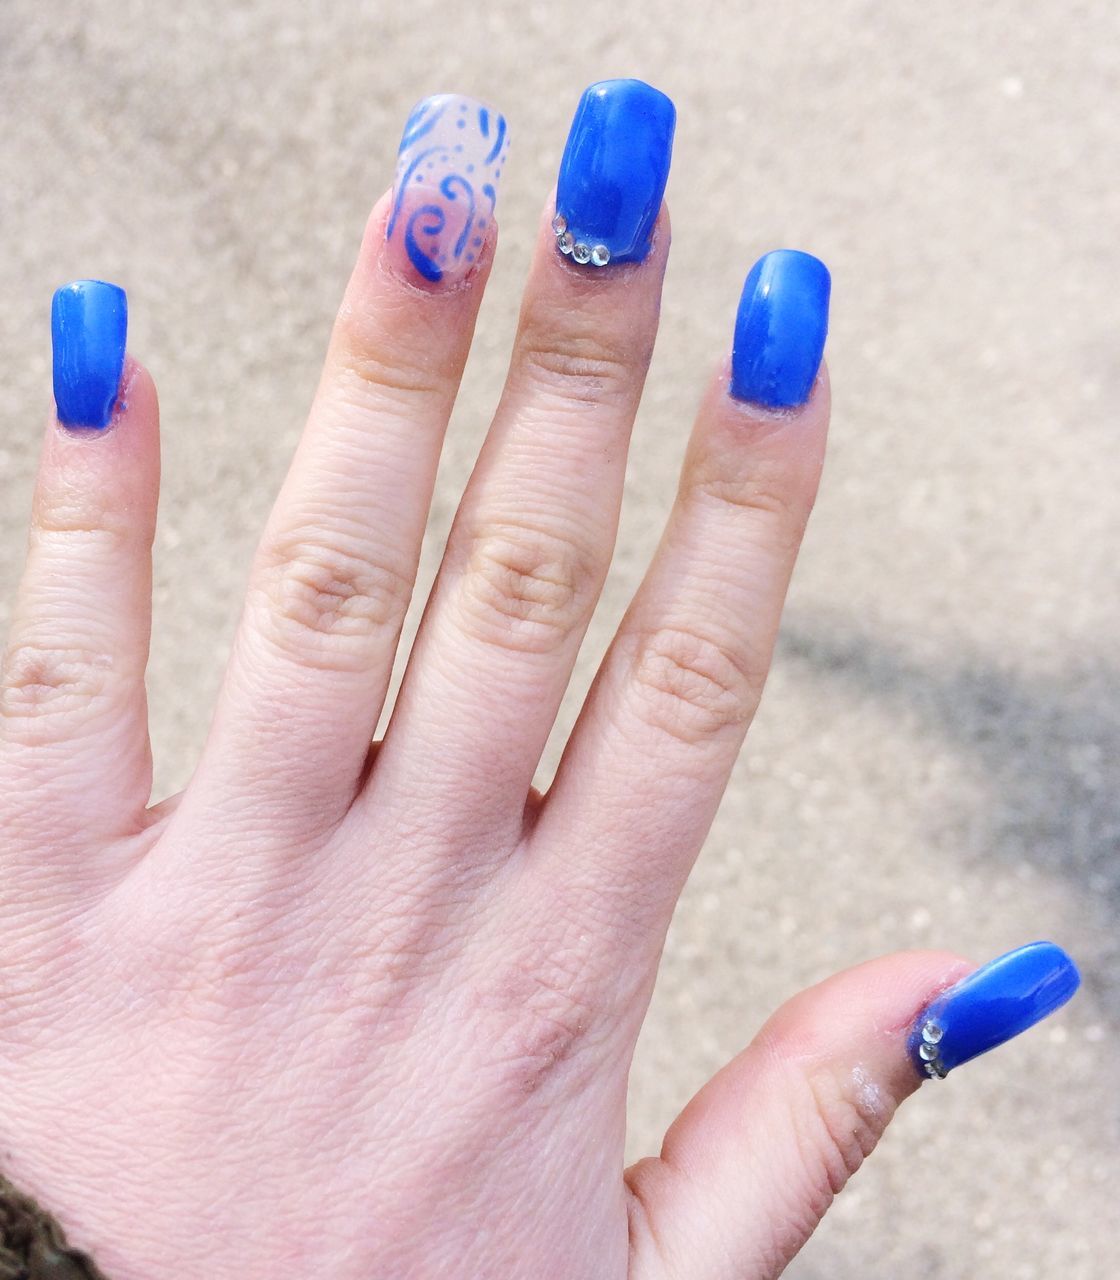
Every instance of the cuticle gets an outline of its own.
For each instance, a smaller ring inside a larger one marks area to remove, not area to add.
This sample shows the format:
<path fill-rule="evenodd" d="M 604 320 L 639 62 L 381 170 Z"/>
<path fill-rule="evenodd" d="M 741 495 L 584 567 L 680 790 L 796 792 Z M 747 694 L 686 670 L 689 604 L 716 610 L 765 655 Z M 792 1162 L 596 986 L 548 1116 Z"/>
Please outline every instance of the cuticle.
<path fill-rule="evenodd" d="M 726 390 L 728 400 L 740 411 L 755 418 L 771 422 L 776 426 L 790 422 L 799 417 L 808 404 L 808 400 L 797 406 L 769 406 L 759 402 L 737 397 L 731 389 L 731 383 L 729 378 Z"/>
<path fill-rule="evenodd" d="M 631 278 L 649 263 L 649 254 L 642 261 L 610 262 L 603 266 L 594 266 L 589 263 L 578 263 L 556 248 L 553 256 L 561 262 L 563 269 L 570 273 L 572 277 L 587 282 L 590 287 L 601 287 L 605 284 L 611 284 Z"/>
<path fill-rule="evenodd" d="M 480 273 L 492 263 L 497 234 L 496 224 L 489 232 L 487 239 L 466 272 L 451 281 L 444 280 L 430 282 L 418 281 L 413 273 L 407 273 L 396 266 L 388 249 L 388 240 L 383 241 L 378 263 L 379 270 L 391 280 L 405 287 L 418 296 L 425 298 L 441 299 L 465 292 L 476 285 Z"/>

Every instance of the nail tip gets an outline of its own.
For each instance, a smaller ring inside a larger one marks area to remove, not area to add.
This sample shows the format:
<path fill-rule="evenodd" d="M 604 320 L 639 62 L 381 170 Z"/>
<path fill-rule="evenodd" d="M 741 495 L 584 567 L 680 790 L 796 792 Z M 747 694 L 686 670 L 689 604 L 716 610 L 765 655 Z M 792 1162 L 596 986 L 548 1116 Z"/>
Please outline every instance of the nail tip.
<path fill-rule="evenodd" d="M 635 77 L 607 78 L 590 84 L 581 95 L 581 100 L 591 97 L 601 98 L 626 95 L 641 102 L 671 118 L 674 125 L 677 115 L 675 104 L 668 94 L 647 82 Z"/>
<path fill-rule="evenodd" d="M 1079 968 L 1069 953 L 1055 943 L 1044 942 L 1035 945 L 1045 948 L 1052 967 L 1052 976 L 1051 989 L 1054 1001 L 1049 1011 L 1053 1011 L 1061 1007 L 1073 997 L 1081 986 L 1082 979 Z"/>

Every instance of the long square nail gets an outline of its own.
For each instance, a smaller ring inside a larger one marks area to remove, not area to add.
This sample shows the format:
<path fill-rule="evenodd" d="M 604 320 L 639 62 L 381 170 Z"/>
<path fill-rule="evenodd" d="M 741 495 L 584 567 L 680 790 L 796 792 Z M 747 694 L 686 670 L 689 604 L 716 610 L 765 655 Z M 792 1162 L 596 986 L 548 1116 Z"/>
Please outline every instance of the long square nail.
<path fill-rule="evenodd" d="M 791 408 L 803 404 L 809 397 L 821 363 L 827 333 L 830 296 L 830 274 L 822 262 L 811 255 L 793 250 L 777 250 L 763 256 L 750 271 L 744 284 L 736 320 L 732 360 L 731 395 L 768 408 Z"/>
<path fill-rule="evenodd" d="M 577 263 L 601 268 L 609 263 L 640 262 L 648 255 L 670 168 L 676 113 L 671 99 L 649 85 L 632 78 L 593 83 L 583 94 L 572 123 L 559 173 L 553 226 L 559 250 Z"/>
<path fill-rule="evenodd" d="M 1080 977 L 1074 962 L 1062 949 L 1050 942 L 1037 942 L 1016 949 L 982 967 L 942 993 L 918 1015 L 907 1044 L 916 1070 L 932 1078 L 942 1078 L 951 1070 L 1020 1034 L 1065 1004 L 1079 988 Z"/>
<path fill-rule="evenodd" d="M 58 420 L 67 426 L 101 428 L 108 425 L 117 401 L 125 357 L 127 330 L 127 301 L 125 292 L 116 285 L 96 280 L 77 280 L 55 291 L 52 303 L 53 383 Z"/>
<path fill-rule="evenodd" d="M 465 276 L 473 267 L 492 225 L 497 194 L 509 146 L 509 135 L 505 117 L 479 101 L 461 95 L 441 94 L 425 98 L 410 112 L 399 147 L 391 212 L 387 226 L 387 240 L 399 251 L 401 263 L 429 283 L 453 282 Z"/>

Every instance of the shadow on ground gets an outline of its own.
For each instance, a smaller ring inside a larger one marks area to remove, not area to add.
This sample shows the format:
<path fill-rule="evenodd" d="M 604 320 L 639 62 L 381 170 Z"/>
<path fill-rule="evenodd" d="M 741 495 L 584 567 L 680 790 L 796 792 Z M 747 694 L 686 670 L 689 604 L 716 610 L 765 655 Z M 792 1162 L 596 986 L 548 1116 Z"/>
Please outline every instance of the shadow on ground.
<path fill-rule="evenodd" d="M 1079 653 L 1059 672 L 1032 678 L 972 654 L 943 654 L 936 669 L 882 640 L 830 620 L 791 618 L 782 631 L 782 659 L 809 667 L 818 681 L 844 686 L 854 700 L 891 705 L 920 720 L 928 734 L 941 738 L 958 758 L 973 760 L 991 804 L 946 819 L 971 823 L 967 845 L 1014 868 L 1026 862 L 1047 875 L 1066 877 L 1092 910 L 1114 918 L 1120 907 L 1120 792 L 1113 773 L 1120 756 L 1120 669 L 1096 653 Z M 1084 978 L 1113 1022 L 1120 1022 L 1120 941 L 1111 929 Z"/>

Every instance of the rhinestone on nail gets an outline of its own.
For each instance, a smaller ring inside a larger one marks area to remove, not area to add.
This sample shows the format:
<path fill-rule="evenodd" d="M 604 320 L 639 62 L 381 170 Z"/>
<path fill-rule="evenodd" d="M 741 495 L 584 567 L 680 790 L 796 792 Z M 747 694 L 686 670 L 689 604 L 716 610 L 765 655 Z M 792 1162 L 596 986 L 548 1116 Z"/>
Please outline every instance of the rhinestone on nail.
<path fill-rule="evenodd" d="M 567 230 L 567 222 L 563 215 L 557 214 L 552 221 L 551 225 L 554 232 L 559 236 Z"/>
<path fill-rule="evenodd" d="M 921 1027 L 920 1042 L 917 1046 L 917 1055 L 927 1076 L 932 1079 L 943 1079 L 947 1074 L 939 1047 L 944 1035 L 944 1029 L 937 1021 L 929 1019 Z"/>
<path fill-rule="evenodd" d="M 600 267 L 607 265 L 610 259 L 610 252 L 606 245 L 599 244 L 592 249 L 590 259 L 593 265 Z"/>
<path fill-rule="evenodd" d="M 565 231 L 557 236 L 557 245 L 561 252 L 565 254 L 571 254 L 575 245 L 574 236 L 569 231 Z"/>
<path fill-rule="evenodd" d="M 575 261 L 581 264 L 585 264 L 590 261 L 592 254 L 591 247 L 583 242 L 577 242 L 572 251 L 572 256 Z"/>

